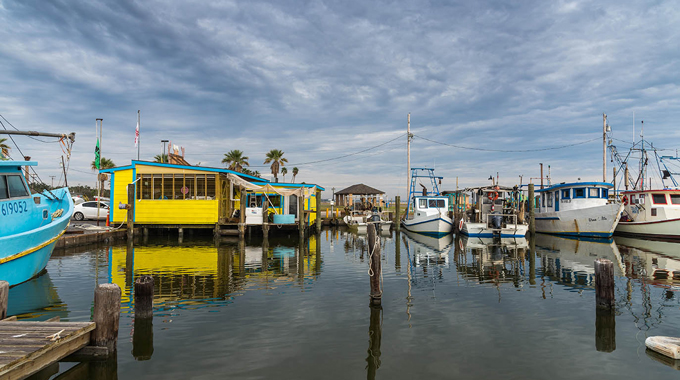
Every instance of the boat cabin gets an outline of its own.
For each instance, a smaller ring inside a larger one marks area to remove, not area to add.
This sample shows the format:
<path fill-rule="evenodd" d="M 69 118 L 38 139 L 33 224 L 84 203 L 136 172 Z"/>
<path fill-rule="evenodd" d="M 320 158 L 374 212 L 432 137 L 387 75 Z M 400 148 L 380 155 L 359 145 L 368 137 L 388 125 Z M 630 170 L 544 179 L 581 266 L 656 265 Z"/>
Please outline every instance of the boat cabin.
<path fill-rule="evenodd" d="M 555 212 L 581 209 L 606 205 L 609 201 L 609 194 L 613 187 L 612 183 L 600 182 L 579 182 L 575 183 L 562 183 L 535 191 L 538 195 L 537 208 L 537 212 L 541 213 L 550 212 Z"/>
<path fill-rule="evenodd" d="M 443 215 L 448 215 L 448 203 L 449 199 L 445 196 L 417 196 L 413 197 L 413 201 L 410 206 L 415 216 L 420 216 L 429 215 L 435 212 L 445 214 Z"/>
<path fill-rule="evenodd" d="M 661 190 L 640 190 L 626 191 L 622 192 L 621 202 L 625 205 L 623 220 L 633 219 L 637 222 L 664 220 L 680 218 L 680 189 L 665 189 Z"/>

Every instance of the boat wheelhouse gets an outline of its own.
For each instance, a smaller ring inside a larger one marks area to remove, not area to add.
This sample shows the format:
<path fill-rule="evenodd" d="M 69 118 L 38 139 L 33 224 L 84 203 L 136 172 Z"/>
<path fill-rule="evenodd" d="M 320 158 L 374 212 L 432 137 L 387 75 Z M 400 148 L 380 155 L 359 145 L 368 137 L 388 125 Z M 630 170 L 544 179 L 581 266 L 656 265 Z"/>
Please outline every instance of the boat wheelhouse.
<path fill-rule="evenodd" d="M 524 237 L 529 227 L 524 221 L 520 191 L 516 188 L 493 186 L 466 188 L 464 192 L 469 194 L 470 206 L 464 213 L 460 213 L 456 221 L 456 225 L 460 234 L 471 237 L 478 237 L 482 238 L 489 237 L 514 238 Z"/>
<path fill-rule="evenodd" d="M 624 205 L 623 214 L 615 232 L 625 235 L 635 235 L 653 238 L 670 239 L 680 239 L 680 189 L 665 189 L 661 190 L 639 190 L 623 191 L 621 200 Z"/>
<path fill-rule="evenodd" d="M 536 231 L 545 233 L 589 237 L 611 237 L 619 221 L 623 207 L 621 203 L 609 201 L 609 195 L 613 188 L 612 183 L 600 182 L 577 182 L 575 183 L 562 183 L 538 190 L 538 202 L 535 217 Z"/>
<path fill-rule="evenodd" d="M 442 177 L 438 177 L 434 175 L 434 169 L 426 168 L 411 168 L 411 183 L 409 195 L 409 201 L 406 213 L 405 218 L 402 222 L 403 227 L 409 231 L 432 236 L 440 236 L 452 233 L 453 223 L 452 219 L 449 215 L 448 197 L 440 195 L 439 189 L 437 181 L 441 181 Z M 420 184 L 423 188 L 421 195 L 416 195 L 416 184 L 419 178 L 427 178 L 430 182 L 432 191 L 428 191 L 424 185 Z"/>

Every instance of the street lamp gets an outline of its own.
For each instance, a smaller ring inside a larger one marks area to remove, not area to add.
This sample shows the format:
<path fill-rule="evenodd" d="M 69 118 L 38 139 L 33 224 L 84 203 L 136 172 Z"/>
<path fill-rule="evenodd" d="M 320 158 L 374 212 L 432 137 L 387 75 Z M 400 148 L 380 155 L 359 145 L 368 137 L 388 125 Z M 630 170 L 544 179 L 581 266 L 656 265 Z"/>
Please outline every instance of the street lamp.
<path fill-rule="evenodd" d="M 334 211 L 333 207 L 335 202 L 335 195 L 334 197 L 335 192 L 335 188 L 333 187 L 332 186 L 332 191 L 331 206 L 331 217 L 332 219 L 334 215 Z"/>
<path fill-rule="evenodd" d="M 161 158 L 161 162 L 165 162 L 163 161 L 166 160 L 165 155 L 165 144 L 169 142 L 169 140 L 161 140 L 161 141 L 163 148 L 163 152 Z"/>

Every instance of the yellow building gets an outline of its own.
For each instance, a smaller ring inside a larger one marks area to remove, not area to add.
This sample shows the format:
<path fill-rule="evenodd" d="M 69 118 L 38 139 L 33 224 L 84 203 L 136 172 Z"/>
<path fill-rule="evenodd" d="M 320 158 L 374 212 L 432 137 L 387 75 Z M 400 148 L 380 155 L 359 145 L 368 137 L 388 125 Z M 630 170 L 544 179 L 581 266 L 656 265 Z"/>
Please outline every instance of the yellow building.
<path fill-rule="evenodd" d="M 325 190 L 316 184 L 272 183 L 268 180 L 225 169 L 140 161 L 132 161 L 131 165 L 99 171 L 111 175 L 111 188 L 109 221 L 113 224 L 127 223 L 127 210 L 118 206 L 128 204 L 128 184 L 134 184 L 134 195 L 133 222 L 141 227 L 168 227 L 213 228 L 220 224 L 233 224 L 239 221 L 241 191 L 246 191 L 246 215 L 253 216 L 259 212 L 260 218 L 247 218 L 246 224 L 262 224 L 262 213 L 282 215 L 287 224 L 297 223 L 300 214 L 299 201 L 302 196 L 305 225 L 311 225 L 316 220 L 316 192 Z"/>

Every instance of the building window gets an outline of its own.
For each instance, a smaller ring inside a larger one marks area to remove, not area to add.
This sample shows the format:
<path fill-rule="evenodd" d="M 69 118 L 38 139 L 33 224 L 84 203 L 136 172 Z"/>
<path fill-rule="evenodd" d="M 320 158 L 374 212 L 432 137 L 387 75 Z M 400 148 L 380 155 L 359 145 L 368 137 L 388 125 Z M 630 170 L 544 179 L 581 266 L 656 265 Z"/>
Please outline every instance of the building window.
<path fill-rule="evenodd" d="M 652 194 L 652 199 L 654 204 L 667 204 L 667 202 L 665 194 Z"/>
<path fill-rule="evenodd" d="M 676 205 L 680 204 L 680 194 L 670 194 L 671 202 L 672 204 Z"/>
<path fill-rule="evenodd" d="M 574 191 L 574 198 L 585 198 L 585 188 L 575 188 Z"/>
<path fill-rule="evenodd" d="M 588 191 L 588 197 L 591 198 L 599 198 L 599 189 L 597 188 L 589 188 Z"/>
<path fill-rule="evenodd" d="M 207 199 L 213 200 L 215 199 L 216 191 L 216 184 L 215 175 L 207 175 L 206 178 L 207 187 L 206 191 L 206 195 Z"/>
<path fill-rule="evenodd" d="M 562 190 L 562 199 L 570 199 L 571 193 L 571 189 L 566 189 Z"/>
<path fill-rule="evenodd" d="M 196 175 L 196 195 L 197 199 L 205 199 L 206 195 L 206 182 L 205 177 L 207 177 L 203 174 L 200 174 Z"/>
<path fill-rule="evenodd" d="M 185 185 L 185 189 L 186 195 L 185 193 L 184 199 L 195 199 L 195 176 L 193 175 L 185 175 L 184 178 Z"/>

